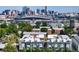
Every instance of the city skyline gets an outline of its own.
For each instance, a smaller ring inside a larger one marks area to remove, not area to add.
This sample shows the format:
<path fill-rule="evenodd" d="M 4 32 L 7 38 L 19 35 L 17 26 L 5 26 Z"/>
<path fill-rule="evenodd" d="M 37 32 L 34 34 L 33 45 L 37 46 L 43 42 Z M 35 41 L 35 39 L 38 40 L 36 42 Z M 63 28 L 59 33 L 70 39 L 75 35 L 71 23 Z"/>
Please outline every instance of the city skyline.
<path fill-rule="evenodd" d="M 59 12 L 79 12 L 79 6 L 47 6 L 47 9 L 50 10 L 56 11 Z M 24 6 L 0 6 L 0 13 L 3 13 L 1 12 L 7 9 L 13 10 L 17 10 L 22 11 L 22 7 Z M 29 8 L 35 11 L 37 10 L 35 9 L 44 9 L 44 6 L 28 6 Z"/>

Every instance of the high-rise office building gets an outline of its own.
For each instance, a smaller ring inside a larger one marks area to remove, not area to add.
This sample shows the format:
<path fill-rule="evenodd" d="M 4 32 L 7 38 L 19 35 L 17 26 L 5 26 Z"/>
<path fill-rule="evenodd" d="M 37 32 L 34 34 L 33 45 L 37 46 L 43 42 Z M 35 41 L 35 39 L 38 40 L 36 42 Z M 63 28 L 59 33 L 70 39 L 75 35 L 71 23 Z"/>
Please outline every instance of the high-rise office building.
<path fill-rule="evenodd" d="M 17 16 L 19 13 L 19 11 L 17 10 L 12 10 L 11 13 L 12 16 Z"/>
<path fill-rule="evenodd" d="M 45 9 L 42 9 L 41 11 L 42 12 L 40 13 L 45 15 Z"/>
<path fill-rule="evenodd" d="M 40 9 L 37 9 L 36 13 L 39 14 L 40 14 Z"/>
<path fill-rule="evenodd" d="M 9 15 L 11 11 L 8 9 L 4 11 L 3 10 L 2 14 Z"/>
<path fill-rule="evenodd" d="M 22 10 L 22 15 L 24 15 L 29 13 L 30 8 L 29 8 L 25 6 L 24 6 Z"/>
<path fill-rule="evenodd" d="M 45 15 L 47 15 L 47 6 L 45 6 Z"/>
<path fill-rule="evenodd" d="M 47 6 L 45 6 L 44 9 L 41 10 L 41 14 L 43 14 L 47 15 Z"/>
<path fill-rule="evenodd" d="M 48 14 L 52 14 L 52 10 L 51 12 L 49 9 Z"/>

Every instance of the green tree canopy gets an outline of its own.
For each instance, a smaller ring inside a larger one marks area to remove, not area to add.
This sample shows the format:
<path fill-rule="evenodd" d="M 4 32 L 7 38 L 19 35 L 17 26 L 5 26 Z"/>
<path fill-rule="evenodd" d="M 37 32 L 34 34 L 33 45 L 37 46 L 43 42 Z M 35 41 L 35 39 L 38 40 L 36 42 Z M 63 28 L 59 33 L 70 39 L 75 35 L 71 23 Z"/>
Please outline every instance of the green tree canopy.
<path fill-rule="evenodd" d="M 64 30 L 65 34 L 70 35 L 74 33 L 74 32 L 73 28 L 69 27 L 66 27 L 65 25 Z"/>
<path fill-rule="evenodd" d="M 41 32 L 47 32 L 48 29 L 46 28 L 41 28 Z"/>
<path fill-rule="evenodd" d="M 11 42 L 9 43 L 14 43 L 18 42 L 18 36 L 15 34 L 11 34 L 5 37 L 5 42 L 7 43 Z"/>
<path fill-rule="evenodd" d="M 0 28 L 7 28 L 7 24 L 6 23 L 2 23 L 1 25 L 0 23 Z"/>
<path fill-rule="evenodd" d="M 18 38 L 15 34 L 11 34 L 7 36 L 6 36 L 4 41 L 6 41 L 4 42 L 8 44 L 4 47 L 4 51 L 9 52 L 16 52 L 17 50 L 16 45 L 12 45 L 17 43 L 15 42 L 18 42 Z"/>
<path fill-rule="evenodd" d="M 6 30 L 7 29 L 1 28 L 0 29 L 0 38 L 5 36 Z"/>
<path fill-rule="evenodd" d="M 7 34 L 14 33 L 16 33 L 17 35 L 18 31 L 16 24 L 9 24 L 6 30 Z"/>
<path fill-rule="evenodd" d="M 47 26 L 47 23 L 46 22 L 42 22 L 42 25 L 40 26 Z"/>
<path fill-rule="evenodd" d="M 17 51 L 16 46 L 14 46 L 10 43 L 8 43 L 4 48 L 3 50 L 6 52 L 16 52 Z"/>
<path fill-rule="evenodd" d="M 32 26 L 26 22 L 21 22 L 17 25 L 19 25 L 19 30 L 24 31 L 28 31 L 26 32 L 32 31 Z"/>
<path fill-rule="evenodd" d="M 42 22 L 36 22 L 36 26 L 34 27 L 39 28 L 41 23 Z"/>

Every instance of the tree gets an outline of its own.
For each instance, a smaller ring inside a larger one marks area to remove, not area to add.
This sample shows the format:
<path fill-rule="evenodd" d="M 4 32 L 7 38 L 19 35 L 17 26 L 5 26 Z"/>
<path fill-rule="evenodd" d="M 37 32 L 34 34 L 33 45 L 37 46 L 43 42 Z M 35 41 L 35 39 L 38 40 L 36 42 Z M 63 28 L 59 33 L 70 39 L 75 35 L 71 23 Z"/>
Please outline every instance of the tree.
<path fill-rule="evenodd" d="M 48 29 L 46 28 L 41 28 L 41 32 L 47 32 Z"/>
<path fill-rule="evenodd" d="M 5 22 L 1 24 L 0 27 L 1 28 L 7 28 L 7 24 Z"/>
<path fill-rule="evenodd" d="M 25 22 L 21 22 L 17 25 L 19 25 L 19 30 L 24 31 L 28 31 L 26 32 L 32 31 L 32 26 L 29 24 Z"/>
<path fill-rule="evenodd" d="M 28 23 L 26 27 L 24 27 L 24 29 L 25 31 L 30 32 L 32 31 L 32 26 L 29 24 Z"/>
<path fill-rule="evenodd" d="M 65 25 L 64 30 L 65 34 L 69 35 L 70 37 L 74 32 L 73 28 L 69 27 L 66 27 Z"/>
<path fill-rule="evenodd" d="M 0 38 L 5 36 L 6 30 L 4 28 L 0 28 Z"/>
<path fill-rule="evenodd" d="M 13 44 L 9 43 L 4 47 L 4 51 L 7 52 L 16 52 L 17 51 L 16 46 L 12 46 L 12 45 Z"/>
<path fill-rule="evenodd" d="M 16 52 L 17 50 L 16 44 L 15 46 L 14 43 L 15 45 L 18 41 L 18 39 L 16 35 L 15 34 L 11 34 L 7 36 L 6 36 L 5 40 L 5 44 L 6 42 L 7 44 L 4 49 L 4 51 L 9 52 Z"/>
<path fill-rule="evenodd" d="M 0 38 L 5 36 L 6 32 L 7 25 L 4 21 L 4 23 L 1 23 L 0 26 Z"/>
<path fill-rule="evenodd" d="M 9 24 L 6 29 L 7 34 L 16 33 L 14 34 L 18 35 L 18 29 L 16 25 L 17 24 Z"/>
<path fill-rule="evenodd" d="M 10 35 L 6 36 L 4 41 L 7 43 L 9 43 L 9 42 L 13 44 L 13 43 L 17 43 L 18 41 L 18 36 L 15 34 L 8 34 Z"/>
<path fill-rule="evenodd" d="M 46 22 L 42 22 L 42 25 L 40 26 L 47 26 L 47 23 Z"/>
<path fill-rule="evenodd" d="M 36 22 L 36 26 L 34 27 L 39 28 L 41 23 L 42 22 Z"/>

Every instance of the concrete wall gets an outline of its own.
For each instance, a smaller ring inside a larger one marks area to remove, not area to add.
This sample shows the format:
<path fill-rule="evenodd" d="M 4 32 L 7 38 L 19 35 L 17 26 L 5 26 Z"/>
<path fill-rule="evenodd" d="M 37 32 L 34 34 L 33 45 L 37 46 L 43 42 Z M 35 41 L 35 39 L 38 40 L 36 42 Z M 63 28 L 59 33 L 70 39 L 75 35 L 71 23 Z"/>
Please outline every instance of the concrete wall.
<path fill-rule="evenodd" d="M 40 32 L 41 29 L 33 29 L 32 32 Z M 52 34 L 52 30 L 50 29 L 48 29 L 47 32 L 48 34 Z"/>

